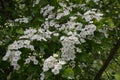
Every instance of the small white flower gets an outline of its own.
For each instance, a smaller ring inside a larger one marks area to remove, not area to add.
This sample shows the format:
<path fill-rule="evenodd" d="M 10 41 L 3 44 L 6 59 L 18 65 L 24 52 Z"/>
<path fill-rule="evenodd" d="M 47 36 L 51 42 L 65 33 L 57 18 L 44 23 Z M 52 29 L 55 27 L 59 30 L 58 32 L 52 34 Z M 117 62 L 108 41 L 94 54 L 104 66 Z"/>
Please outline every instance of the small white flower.
<path fill-rule="evenodd" d="M 62 7 L 66 7 L 66 4 L 65 3 L 59 2 L 59 5 Z"/>
<path fill-rule="evenodd" d="M 30 41 L 28 40 L 24 40 L 24 44 L 29 45 L 30 43 Z"/>
<path fill-rule="evenodd" d="M 36 66 L 38 64 L 38 60 L 34 60 L 33 62 Z"/>
<path fill-rule="evenodd" d="M 15 56 L 19 56 L 23 53 L 21 51 L 15 51 Z"/>
<path fill-rule="evenodd" d="M 64 14 L 62 13 L 58 13 L 56 17 L 57 20 L 64 16 Z"/>
<path fill-rule="evenodd" d="M 59 63 L 63 65 L 67 63 L 64 61 L 59 61 Z"/>
<path fill-rule="evenodd" d="M 54 68 L 53 70 L 52 68 L 52 73 L 54 73 L 54 75 L 60 74 L 59 73 L 59 69 Z"/>
<path fill-rule="evenodd" d="M 31 56 L 29 57 L 31 61 L 37 60 L 36 59 L 36 57 L 35 56 Z"/>
<path fill-rule="evenodd" d="M 71 20 L 74 20 L 78 17 L 73 16 L 70 17 Z"/>
<path fill-rule="evenodd" d="M 63 36 L 61 37 L 60 38 L 61 41 L 64 40 L 65 36 Z"/>
<path fill-rule="evenodd" d="M 11 65 L 13 66 L 17 65 L 17 61 L 11 61 Z"/>
<path fill-rule="evenodd" d="M 16 56 L 12 58 L 13 61 L 17 61 L 21 58 Z"/>
<path fill-rule="evenodd" d="M 59 36 L 59 33 L 54 33 L 53 35 L 55 36 Z"/>
<path fill-rule="evenodd" d="M 25 63 L 23 64 L 29 64 L 30 63 L 30 59 L 28 57 L 26 60 L 25 58 Z"/>
<path fill-rule="evenodd" d="M 1 59 L 4 61 L 6 61 L 7 60 L 9 56 L 5 56 Z"/>
<path fill-rule="evenodd" d="M 58 54 L 53 54 L 53 57 L 58 57 Z"/>
<path fill-rule="evenodd" d="M 20 68 L 20 64 L 19 66 L 18 64 L 14 66 L 14 69 L 17 70 Z"/>
<path fill-rule="evenodd" d="M 77 48 L 77 52 L 81 53 L 82 52 L 80 48 Z"/>
<path fill-rule="evenodd" d="M 56 63 L 58 64 L 55 64 L 54 68 L 60 70 L 58 69 L 62 69 L 62 65 L 60 63 Z"/>
<path fill-rule="evenodd" d="M 72 33 L 74 32 L 69 31 L 71 32 L 68 32 L 68 34 L 69 36 L 74 34 Z"/>
<path fill-rule="evenodd" d="M 47 65 L 43 67 L 43 71 L 45 72 L 49 70 L 48 66 Z"/>
<path fill-rule="evenodd" d="M 34 4 L 33 2 L 33 7 L 37 4 L 39 4 L 40 0 L 35 0 Z"/>
<path fill-rule="evenodd" d="M 11 53 L 11 51 L 9 49 L 6 53 L 6 55 L 1 59 L 4 61 L 6 61 L 9 57 Z"/>
<path fill-rule="evenodd" d="M 40 80 L 44 80 L 45 76 L 43 72 L 40 74 L 40 77 L 41 75 Z"/>
<path fill-rule="evenodd" d="M 70 11 L 68 10 L 64 10 L 64 15 L 69 15 L 70 13 Z"/>

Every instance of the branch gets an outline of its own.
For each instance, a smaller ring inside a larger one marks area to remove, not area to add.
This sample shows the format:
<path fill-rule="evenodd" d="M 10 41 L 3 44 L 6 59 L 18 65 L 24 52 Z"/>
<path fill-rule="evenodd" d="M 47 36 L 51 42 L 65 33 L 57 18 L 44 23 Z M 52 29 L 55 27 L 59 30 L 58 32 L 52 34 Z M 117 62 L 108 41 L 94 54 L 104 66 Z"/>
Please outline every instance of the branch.
<path fill-rule="evenodd" d="M 4 10 L 5 7 L 4 4 L 4 0 L 0 0 L 1 6 Z"/>
<path fill-rule="evenodd" d="M 120 47 L 120 39 L 118 40 L 117 40 L 116 44 L 114 46 L 111 50 L 108 57 L 101 68 L 96 75 L 94 79 L 95 80 L 99 80 L 105 70 L 108 66 L 110 62 L 113 58 L 114 56 L 117 52 L 117 51 Z"/>

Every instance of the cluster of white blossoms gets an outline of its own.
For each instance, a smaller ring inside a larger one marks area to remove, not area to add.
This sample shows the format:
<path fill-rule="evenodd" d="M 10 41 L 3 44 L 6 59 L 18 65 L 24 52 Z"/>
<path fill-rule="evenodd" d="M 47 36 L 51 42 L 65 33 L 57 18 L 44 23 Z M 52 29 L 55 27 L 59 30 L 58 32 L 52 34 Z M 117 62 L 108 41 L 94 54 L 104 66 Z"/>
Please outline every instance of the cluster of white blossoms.
<path fill-rule="evenodd" d="M 13 27 L 14 25 L 13 21 L 11 20 L 7 20 L 9 21 L 4 24 L 6 27 Z"/>
<path fill-rule="evenodd" d="M 29 21 L 29 19 L 25 17 L 21 18 L 19 18 L 15 19 L 15 22 L 26 23 L 30 22 Z"/>
<path fill-rule="evenodd" d="M 38 63 L 38 59 L 37 61 L 36 56 L 32 56 L 34 55 L 31 56 L 27 56 L 29 57 L 25 59 L 25 63 L 23 64 L 28 64 L 32 61 L 34 64 L 35 65 L 39 64 Z"/>
<path fill-rule="evenodd" d="M 45 29 L 39 28 L 38 30 L 30 28 L 28 30 L 27 28 L 25 32 L 24 30 L 24 35 L 19 38 L 22 39 L 26 38 L 31 40 L 31 41 L 35 40 L 39 41 L 44 40 L 42 41 L 47 41 L 47 38 L 51 38 L 51 36 L 52 32 L 48 30 L 45 31 Z"/>
<path fill-rule="evenodd" d="M 18 62 L 21 58 L 21 56 L 22 52 L 18 49 L 23 48 L 27 48 L 31 50 L 34 50 L 34 46 L 30 45 L 30 41 L 28 40 L 20 40 L 18 41 L 14 41 L 14 43 L 8 46 L 8 49 L 5 56 L 3 58 L 4 61 L 9 60 L 11 64 L 14 68 L 16 70 L 18 70 L 20 68 L 20 64 L 19 66 Z"/>
<path fill-rule="evenodd" d="M 43 8 L 42 7 L 40 13 L 44 15 L 42 16 L 47 16 L 54 8 L 54 6 L 50 6 L 49 4 Z"/>
<path fill-rule="evenodd" d="M 50 69 L 52 69 L 52 73 L 56 74 L 54 75 L 59 74 L 59 70 L 62 69 L 62 65 L 65 64 L 65 61 L 59 60 L 58 61 L 55 57 L 51 56 L 49 58 L 45 59 L 43 67 L 43 71 L 45 72 L 49 70 Z"/>
<path fill-rule="evenodd" d="M 21 56 L 21 52 L 19 51 L 14 51 L 8 50 L 6 53 L 6 54 L 3 58 L 4 61 L 8 59 L 9 59 L 10 63 L 14 68 L 16 70 L 18 70 L 20 67 L 19 63 L 18 65 L 18 60 L 20 60 L 21 59 L 20 54 Z"/>
<path fill-rule="evenodd" d="M 94 36 L 94 32 L 95 32 L 97 28 L 96 27 L 93 23 L 95 21 L 92 19 L 95 19 L 99 21 L 101 18 L 102 14 L 101 14 L 95 9 L 88 10 L 88 8 L 83 4 L 77 4 L 69 3 L 69 5 L 64 2 L 60 2 L 59 5 L 60 6 L 55 12 L 55 7 L 49 4 L 42 8 L 41 7 L 40 14 L 42 14 L 45 18 L 45 22 L 42 24 L 41 25 L 39 29 L 34 29 L 30 28 L 25 30 L 27 31 L 24 31 L 24 35 L 19 38 L 21 40 L 15 41 L 10 45 L 8 46 L 8 50 L 6 54 L 3 58 L 3 60 L 5 60 L 9 59 L 9 62 L 10 60 L 12 66 L 16 67 L 17 65 L 18 67 L 17 61 L 21 59 L 20 54 L 22 54 L 22 52 L 18 50 L 21 48 L 27 48 L 33 51 L 35 51 L 34 46 L 30 43 L 34 40 L 47 42 L 49 38 L 50 39 L 54 39 L 53 35 L 54 36 L 58 37 L 58 42 L 60 42 L 62 46 L 62 49 L 60 46 L 59 52 L 61 52 L 60 56 L 56 58 L 57 57 L 52 56 L 53 54 L 47 58 L 45 59 L 43 58 L 43 71 L 41 74 L 41 80 L 43 80 L 45 76 L 44 73 L 51 70 L 51 72 L 55 75 L 59 74 L 60 70 L 65 63 L 72 61 L 76 58 L 76 53 L 81 53 L 82 51 L 80 48 L 75 46 L 77 44 L 81 45 L 81 44 L 86 42 L 85 38 L 86 39 L 89 39 L 88 36 L 92 38 Z M 23 64 L 29 64 L 31 60 L 35 65 L 39 64 L 39 62 L 36 58 L 35 55 L 33 56 L 26 53 L 29 56 L 25 59 L 25 63 Z M 17 19 L 14 21 L 23 21 L 27 23 L 27 19 L 22 20 L 23 19 Z M 81 13 L 79 10 L 75 12 L 76 11 L 73 11 L 75 8 L 80 9 L 84 12 Z M 17 57 L 16 62 L 16 66 L 13 64 L 12 63 L 16 57 Z M 63 22 L 58 22 L 63 18 L 64 20 Z M 82 20 L 86 22 L 87 23 L 82 23 Z M 68 19 L 64 19 L 67 15 Z M 81 18 L 81 21 L 77 19 Z M 50 29 L 53 28 L 52 30 Z M 60 34 L 61 33 L 63 34 Z"/>
<path fill-rule="evenodd" d="M 92 10 L 87 10 L 89 11 L 85 12 L 83 16 L 87 22 L 93 23 L 92 19 L 94 19 L 94 18 L 98 20 L 98 21 L 102 18 L 100 17 L 104 15 L 95 11 L 97 11 L 97 9 L 90 9 Z"/>
<path fill-rule="evenodd" d="M 12 66 L 14 66 L 14 69 L 19 69 L 20 68 L 20 64 L 19 66 L 18 62 L 21 58 L 21 56 L 19 56 L 23 53 L 18 49 L 25 48 L 32 50 L 30 51 L 35 51 L 34 47 L 35 46 L 31 45 L 31 41 L 35 40 L 39 41 L 43 40 L 46 41 L 48 37 L 49 38 L 52 38 L 49 36 L 53 33 L 48 30 L 46 32 L 44 29 L 40 28 L 38 30 L 30 28 L 28 30 L 27 28 L 24 32 L 24 35 L 19 38 L 21 40 L 15 41 L 10 45 L 9 44 L 8 49 L 5 56 L 3 58 L 4 62 L 5 61 L 9 59 L 9 61 L 10 61 Z M 31 62 L 29 61 L 33 61 L 33 64 L 37 65 L 38 64 L 38 60 L 36 58 L 34 54 L 34 56 L 30 56 L 28 52 L 27 55 L 28 53 L 28 58 L 25 59 L 25 64 L 27 64 Z"/>
<path fill-rule="evenodd" d="M 96 4 L 101 0 L 86 0 L 86 2 L 92 1 L 96 3 Z"/>
<path fill-rule="evenodd" d="M 88 35 L 93 35 L 95 30 L 96 30 L 96 26 L 92 24 L 88 24 L 90 25 L 85 25 L 85 28 L 81 29 L 81 33 L 80 34 L 81 38 L 87 38 Z"/>
<path fill-rule="evenodd" d="M 76 46 L 75 48 L 75 44 L 79 44 L 80 43 L 77 37 L 73 36 L 69 36 L 71 37 L 61 37 L 61 42 L 63 47 L 61 49 L 62 55 L 61 56 L 62 60 L 67 61 L 74 60 L 75 56 L 75 52 L 76 54 L 75 50 Z"/>
<path fill-rule="evenodd" d="M 27 48 L 33 50 L 34 50 L 34 45 L 33 47 L 30 43 L 30 40 L 17 40 L 19 41 L 15 41 L 10 45 L 8 46 L 8 50 L 17 50 L 21 48 Z"/>
<path fill-rule="evenodd" d="M 96 31 L 96 27 L 93 23 L 93 19 L 95 19 L 99 21 L 101 18 L 102 14 L 98 12 L 97 11 L 96 9 L 86 10 L 88 9 L 83 6 L 85 6 L 84 4 L 80 5 L 78 4 L 74 4 L 70 3 L 68 7 L 66 3 L 60 2 L 59 5 L 61 8 L 57 9 L 57 12 L 54 12 L 54 6 L 52 6 L 48 5 L 42 8 L 40 12 L 45 18 L 45 22 L 41 25 L 44 29 L 49 30 L 49 28 L 53 27 L 54 28 L 58 31 L 58 35 L 60 31 L 61 32 L 62 32 L 67 35 L 64 35 L 60 36 L 60 41 L 62 45 L 62 48 L 60 49 L 61 53 L 61 60 L 66 61 L 64 62 L 70 61 L 74 61 L 76 52 L 80 53 L 82 52 L 80 48 L 76 47 L 75 44 L 78 44 L 85 43 L 85 39 L 89 36 L 93 37 L 94 35 L 94 31 Z M 45 59 L 43 69 L 43 71 L 47 71 L 51 68 L 55 67 L 55 65 L 57 61 L 55 57 L 50 56 L 49 58 Z M 70 14 L 74 8 L 81 8 L 86 13 L 82 14 L 78 11 L 77 13 L 74 13 L 74 15 L 70 16 L 68 20 L 65 20 L 65 22 L 58 24 L 60 23 L 56 21 L 59 20 L 63 18 L 65 17 L 63 16 L 67 16 L 70 15 Z M 77 17 L 82 17 L 82 19 L 86 21 L 87 23 L 88 21 L 88 24 L 84 24 L 80 22 L 76 22 L 76 20 L 79 18 Z M 52 72 L 55 74 L 58 74 L 59 72 L 59 70 L 56 70 L 55 68 L 53 70 L 52 68 Z M 44 79 L 45 75 L 43 77 L 43 73 L 42 72 L 41 80 Z M 56 71 L 56 73 L 53 72 Z M 58 68 L 60 67 L 59 65 Z"/>

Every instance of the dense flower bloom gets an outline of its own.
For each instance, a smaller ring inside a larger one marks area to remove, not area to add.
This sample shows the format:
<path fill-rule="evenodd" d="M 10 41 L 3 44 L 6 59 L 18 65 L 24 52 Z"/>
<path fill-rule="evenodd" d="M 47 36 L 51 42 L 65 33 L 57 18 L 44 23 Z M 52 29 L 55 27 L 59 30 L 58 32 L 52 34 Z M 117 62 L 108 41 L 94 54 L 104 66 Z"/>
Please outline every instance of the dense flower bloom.
<path fill-rule="evenodd" d="M 62 65 L 66 64 L 65 63 L 64 61 L 59 60 L 58 61 L 55 57 L 51 56 L 44 61 L 43 70 L 45 72 L 49 70 L 50 69 L 52 69 L 52 71 L 55 75 L 58 74 L 59 74 L 59 70 L 62 69 Z"/>
<path fill-rule="evenodd" d="M 27 29 L 24 31 L 24 35 L 20 36 L 18 40 L 14 41 L 13 43 L 8 46 L 8 49 L 4 57 L 3 58 L 4 61 L 9 60 L 12 67 L 13 66 L 17 71 L 20 67 L 20 64 L 19 66 L 18 61 L 22 59 L 21 55 L 24 55 L 21 49 L 23 48 L 28 49 L 32 52 L 30 53 L 28 52 L 26 57 L 24 59 L 23 57 L 24 63 L 24 65 L 26 65 L 32 62 L 35 65 L 42 64 L 42 70 L 43 70 L 41 74 L 41 80 L 44 80 L 45 76 L 44 72 L 50 71 L 55 75 L 59 74 L 63 66 L 68 62 L 70 66 L 72 66 L 73 69 L 75 66 L 75 60 L 77 52 L 78 54 L 82 52 L 81 48 L 80 48 L 75 45 L 81 45 L 81 44 L 86 42 L 86 39 L 92 38 L 94 37 L 94 33 L 97 29 L 96 25 L 92 23 L 95 21 L 92 19 L 95 19 L 99 21 L 101 18 L 102 14 L 98 12 L 96 12 L 96 9 L 87 10 L 89 9 L 85 7 L 85 4 L 77 4 L 69 3 L 69 5 L 61 1 L 59 4 L 60 8 L 59 6 L 55 13 L 55 7 L 49 4 L 44 7 L 43 6 L 40 10 L 40 14 L 43 15 L 45 21 L 42 23 L 38 29 L 31 28 Z M 54 48 L 58 48 L 52 52 L 47 52 L 47 50 L 49 51 L 49 43 L 53 42 L 52 41 L 61 45 L 62 46 L 56 46 L 55 44 Z M 15 19 L 16 22 L 22 22 L 27 23 L 29 22 L 28 18 L 18 18 L 20 19 Z M 84 12 L 82 13 L 79 11 L 75 12 L 74 9 L 77 8 L 78 8 L 82 10 Z M 32 42 L 37 42 L 41 44 L 38 44 L 37 46 L 37 50 L 36 47 Z M 39 0 L 36 0 L 33 6 L 34 8 L 35 4 L 39 4 Z M 80 17 L 84 22 L 80 21 L 79 20 Z M 38 55 L 34 55 L 35 52 Z M 38 61 L 41 60 L 41 63 Z M 39 49 L 38 51 L 38 47 L 39 45 Z M 49 53 L 49 57 L 47 54 Z M 65 18 L 66 16 L 67 18 L 67 19 Z M 59 54 L 56 53 L 59 52 Z M 64 19 L 63 21 L 61 20 Z M 46 51 L 43 50 L 45 49 Z"/>

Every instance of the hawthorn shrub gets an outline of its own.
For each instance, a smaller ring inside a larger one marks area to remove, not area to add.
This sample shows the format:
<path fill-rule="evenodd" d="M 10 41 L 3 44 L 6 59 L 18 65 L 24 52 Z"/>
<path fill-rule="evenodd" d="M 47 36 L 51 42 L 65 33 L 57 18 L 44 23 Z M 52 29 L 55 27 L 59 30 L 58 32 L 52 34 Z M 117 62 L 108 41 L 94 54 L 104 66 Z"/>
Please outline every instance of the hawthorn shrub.
<path fill-rule="evenodd" d="M 120 36 L 119 25 L 119 20 L 120 16 L 119 11 L 120 5 L 118 0 L 114 1 L 110 0 L 105 0 L 101 1 L 97 0 L 54 0 L 47 1 L 49 0 L 36 0 L 32 1 L 24 0 L 14 0 L 10 1 L 5 4 L 6 1 L 1 0 L 1 11 L 5 6 L 5 10 L 3 10 L 6 14 L 1 13 L 0 19 L 2 20 L 0 27 L 0 33 L 2 34 L 0 37 L 0 47 L 1 51 L 0 60 L 0 72 L 1 76 L 0 77 L 4 80 L 33 80 L 94 80 L 98 80 L 100 77 L 100 80 L 120 80 L 118 69 L 119 71 L 119 66 L 118 68 L 120 57 L 119 59 L 119 54 L 115 54 L 120 52 L 119 47 L 120 42 L 119 41 Z M 8 15 L 7 11 L 13 14 Z M 107 65 L 112 61 L 110 66 Z M 11 2 L 13 5 L 9 6 Z M 107 56 L 112 56 L 110 58 Z"/>

